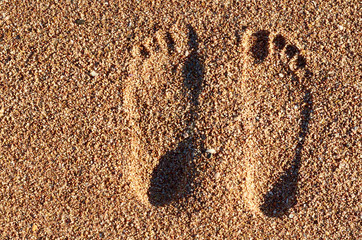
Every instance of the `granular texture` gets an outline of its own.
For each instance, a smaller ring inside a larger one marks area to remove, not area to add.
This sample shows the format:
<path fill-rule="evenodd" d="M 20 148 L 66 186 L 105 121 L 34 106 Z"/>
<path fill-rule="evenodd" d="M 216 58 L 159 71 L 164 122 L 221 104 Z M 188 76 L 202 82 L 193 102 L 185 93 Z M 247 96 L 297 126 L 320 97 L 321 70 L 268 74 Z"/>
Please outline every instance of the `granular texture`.
<path fill-rule="evenodd" d="M 360 239 L 361 187 L 361 4 L 357 1 L 220 1 L 90 1 L 67 0 L 51 1 L 16 1 L 0 2 L 0 239 L 309 239 Z"/>

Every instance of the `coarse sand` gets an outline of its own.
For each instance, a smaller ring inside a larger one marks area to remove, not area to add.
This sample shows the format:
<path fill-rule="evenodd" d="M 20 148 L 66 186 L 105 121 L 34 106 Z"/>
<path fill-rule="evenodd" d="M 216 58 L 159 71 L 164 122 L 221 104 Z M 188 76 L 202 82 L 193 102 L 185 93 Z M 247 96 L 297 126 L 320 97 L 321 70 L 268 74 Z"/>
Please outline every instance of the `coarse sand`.
<path fill-rule="evenodd" d="M 0 1 L 0 239 L 361 239 L 362 186 L 361 177 L 362 104 L 361 97 L 361 3 L 357 1 L 251 1 L 130 1 L 83 1 L 79 0 L 37 1 Z"/>

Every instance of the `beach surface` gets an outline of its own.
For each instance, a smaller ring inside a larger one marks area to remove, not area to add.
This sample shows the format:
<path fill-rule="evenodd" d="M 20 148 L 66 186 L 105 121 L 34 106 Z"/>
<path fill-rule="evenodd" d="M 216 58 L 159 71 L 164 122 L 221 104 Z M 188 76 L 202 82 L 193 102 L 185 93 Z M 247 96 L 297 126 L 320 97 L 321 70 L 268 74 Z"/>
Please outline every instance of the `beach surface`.
<path fill-rule="evenodd" d="M 69 0 L 27 2 L 29 1 L 0 1 L 0 239 L 361 239 L 362 186 L 361 159 L 362 154 L 361 45 L 361 1 L 232 1 L 130 1 L 93 1 Z"/>

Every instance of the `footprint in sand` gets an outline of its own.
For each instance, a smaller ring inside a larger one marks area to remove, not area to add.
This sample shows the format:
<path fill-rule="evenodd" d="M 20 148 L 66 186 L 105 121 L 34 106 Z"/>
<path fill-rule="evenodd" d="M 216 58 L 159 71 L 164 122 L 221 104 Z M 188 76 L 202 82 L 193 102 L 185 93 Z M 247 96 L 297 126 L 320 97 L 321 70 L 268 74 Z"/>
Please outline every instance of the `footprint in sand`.
<path fill-rule="evenodd" d="M 243 40 L 244 56 L 242 90 L 245 103 L 243 111 L 244 125 L 247 135 L 244 160 L 246 180 L 244 190 L 245 201 L 252 211 L 271 217 L 281 216 L 289 209 L 296 204 L 296 198 L 298 175 L 303 147 L 308 132 L 308 128 L 312 106 L 312 96 L 309 88 L 312 74 L 306 69 L 306 61 L 297 47 L 290 43 L 281 34 L 273 34 L 266 31 L 257 32 L 247 32 Z"/>
<path fill-rule="evenodd" d="M 191 25 L 182 29 L 177 29 L 167 32 L 160 30 L 150 37 L 135 46 L 132 51 L 133 59 L 129 66 L 130 76 L 125 82 L 124 93 L 124 105 L 129 128 L 129 147 L 125 152 L 125 158 L 127 162 L 127 177 L 134 192 L 143 203 L 158 206 L 164 206 L 185 198 L 191 193 L 191 185 L 196 174 L 193 158 L 195 157 L 196 134 L 194 124 L 197 117 L 198 99 L 203 83 L 203 64 L 198 53 L 197 35 Z"/>

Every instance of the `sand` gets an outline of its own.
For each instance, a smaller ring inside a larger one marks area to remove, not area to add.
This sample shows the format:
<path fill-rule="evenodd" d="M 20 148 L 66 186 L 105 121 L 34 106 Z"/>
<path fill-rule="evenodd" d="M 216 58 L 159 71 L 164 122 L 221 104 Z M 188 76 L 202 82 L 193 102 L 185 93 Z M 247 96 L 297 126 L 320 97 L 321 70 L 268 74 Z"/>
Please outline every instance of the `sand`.
<path fill-rule="evenodd" d="M 361 31 L 361 4 L 356 1 L 200 1 L 84 1 L 69 0 L 28 3 L 24 1 L 1 1 L 0 6 L 0 185 L 0 239 L 361 239 L 361 234 Z"/>

